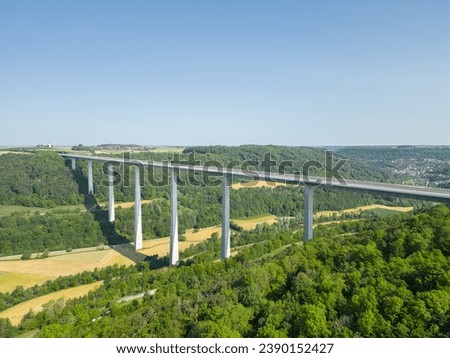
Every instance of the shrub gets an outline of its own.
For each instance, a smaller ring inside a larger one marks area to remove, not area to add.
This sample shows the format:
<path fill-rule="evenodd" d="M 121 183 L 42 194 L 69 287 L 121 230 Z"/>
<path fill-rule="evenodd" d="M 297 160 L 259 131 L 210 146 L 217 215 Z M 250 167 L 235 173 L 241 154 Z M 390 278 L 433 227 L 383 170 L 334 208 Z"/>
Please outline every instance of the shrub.
<path fill-rule="evenodd" d="M 21 260 L 27 260 L 31 259 L 31 253 L 29 252 L 24 252 L 21 258 Z"/>

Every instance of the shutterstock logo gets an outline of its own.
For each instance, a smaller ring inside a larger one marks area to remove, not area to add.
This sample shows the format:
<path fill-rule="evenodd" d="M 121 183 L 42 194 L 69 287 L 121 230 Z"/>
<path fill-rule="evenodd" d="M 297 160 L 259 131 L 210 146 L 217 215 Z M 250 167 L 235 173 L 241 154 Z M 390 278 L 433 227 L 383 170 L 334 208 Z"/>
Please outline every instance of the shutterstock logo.
<path fill-rule="evenodd" d="M 174 154 L 171 159 L 159 162 L 131 159 L 128 152 L 124 153 L 119 163 L 113 161 L 114 186 L 132 186 L 134 182 L 133 166 L 139 167 L 141 185 L 149 185 L 159 188 L 170 184 L 170 172 L 175 169 L 179 172 L 178 181 L 178 186 L 220 186 L 224 175 L 239 179 L 246 178 L 250 180 L 246 183 L 246 187 L 258 186 L 260 181 L 273 182 L 284 182 L 290 184 L 299 184 L 311 186 L 318 186 L 324 184 L 331 184 L 336 181 L 341 185 L 346 185 L 345 180 L 340 172 L 349 159 L 342 159 L 334 160 L 334 155 L 332 151 L 325 151 L 324 160 L 308 160 L 300 164 L 290 160 L 276 161 L 271 152 L 267 152 L 260 160 L 249 160 L 241 161 L 235 160 L 224 162 L 217 160 L 201 160 L 199 155 L 193 153 L 183 156 L 179 154 Z M 110 162 L 104 162 L 102 168 L 104 179 L 101 184 L 107 187 Z"/>

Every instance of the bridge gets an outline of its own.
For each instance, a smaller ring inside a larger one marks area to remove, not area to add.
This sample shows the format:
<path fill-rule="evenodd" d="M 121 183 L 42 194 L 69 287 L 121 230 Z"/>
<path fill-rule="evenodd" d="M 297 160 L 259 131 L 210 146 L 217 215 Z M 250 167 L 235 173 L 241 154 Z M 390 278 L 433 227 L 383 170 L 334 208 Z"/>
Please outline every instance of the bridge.
<path fill-rule="evenodd" d="M 142 222 L 140 182 L 140 168 L 148 167 L 165 169 L 170 171 L 170 189 L 171 207 L 169 265 L 177 265 L 179 260 L 178 239 L 178 209 L 177 198 L 178 192 L 177 187 L 179 172 L 182 171 L 208 173 L 213 176 L 222 176 L 222 218 L 221 259 L 230 258 L 230 189 L 233 177 L 248 178 L 254 180 L 262 180 L 303 186 L 304 194 L 304 223 L 303 240 L 307 241 L 313 238 L 313 200 L 314 188 L 320 185 L 341 189 L 376 194 L 388 194 L 394 196 L 438 202 L 450 203 L 450 190 L 446 189 L 417 186 L 353 180 L 344 180 L 333 177 L 306 176 L 301 174 L 282 174 L 234 168 L 181 164 L 166 161 L 162 162 L 109 157 L 80 155 L 61 153 L 62 157 L 71 161 L 71 169 L 76 171 L 76 160 L 88 160 L 88 194 L 94 194 L 92 162 L 96 161 L 108 164 L 108 219 L 111 223 L 115 220 L 114 203 L 114 164 L 135 166 L 135 212 L 134 241 L 135 251 L 143 248 L 142 236 Z"/>

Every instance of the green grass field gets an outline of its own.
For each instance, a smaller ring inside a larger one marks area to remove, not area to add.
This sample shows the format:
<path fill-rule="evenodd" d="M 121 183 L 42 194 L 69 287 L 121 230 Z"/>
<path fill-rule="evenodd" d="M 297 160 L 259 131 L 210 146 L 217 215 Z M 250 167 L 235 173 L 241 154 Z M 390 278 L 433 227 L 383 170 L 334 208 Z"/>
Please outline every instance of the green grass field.
<path fill-rule="evenodd" d="M 183 147 L 157 147 L 149 149 L 149 151 L 157 153 L 182 153 L 185 148 Z"/>
<path fill-rule="evenodd" d="M 16 154 L 23 154 L 28 155 L 32 153 L 27 152 L 14 151 L 8 150 L 0 150 L 0 155 L 9 154 L 7 153 Z"/>
<path fill-rule="evenodd" d="M 375 209 L 370 210 L 367 212 L 372 212 L 377 214 L 377 215 L 381 217 L 385 217 L 391 215 L 396 215 L 402 213 L 402 212 L 397 210 L 393 210 L 382 208 L 377 208 Z"/>
<path fill-rule="evenodd" d="M 87 210 L 83 204 L 77 205 L 70 205 L 58 206 L 54 208 L 49 208 L 27 207 L 15 205 L 0 205 L 0 216 L 5 216 L 9 215 L 13 213 L 18 213 L 30 215 L 35 215 L 36 211 L 40 214 L 44 214 L 48 212 L 54 212 L 59 210 L 72 211 L 78 210 L 82 212 Z"/>
<path fill-rule="evenodd" d="M 257 215 L 246 217 L 244 217 L 232 218 L 231 221 L 259 221 L 267 219 L 268 217 L 272 217 L 274 216 L 268 213 L 264 213 L 266 214 Z"/>

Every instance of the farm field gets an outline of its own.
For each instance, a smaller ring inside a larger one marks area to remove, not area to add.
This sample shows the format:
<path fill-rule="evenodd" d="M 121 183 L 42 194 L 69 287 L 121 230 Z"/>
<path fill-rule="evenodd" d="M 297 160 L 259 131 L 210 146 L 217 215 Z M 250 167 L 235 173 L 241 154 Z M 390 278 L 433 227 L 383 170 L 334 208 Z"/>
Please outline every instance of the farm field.
<path fill-rule="evenodd" d="M 346 222 L 351 222 L 363 220 L 364 219 L 344 219 L 342 220 L 337 220 L 329 221 L 318 223 L 313 224 L 313 228 L 317 228 L 315 227 L 322 225 L 327 225 L 338 224 Z"/>
<path fill-rule="evenodd" d="M 233 219 L 232 221 L 243 228 L 245 230 L 251 230 L 255 229 L 258 224 L 266 223 L 270 225 L 276 223 L 278 219 L 275 215 L 265 215 L 261 216 L 258 216 L 250 218 L 240 219 Z"/>
<path fill-rule="evenodd" d="M 43 283 L 48 280 L 52 279 L 53 277 L 48 275 L 34 274 L 19 272 L 8 272 L 0 271 L 0 292 L 4 293 L 13 291 L 19 285 L 25 288 L 31 287 L 37 284 L 39 285 Z"/>
<path fill-rule="evenodd" d="M 413 210 L 395 210 L 395 208 L 383 207 L 378 207 L 380 208 L 375 208 L 370 210 L 368 210 L 377 214 L 377 215 L 382 217 L 391 215 L 396 212 L 398 213 L 403 212 L 408 212 Z M 402 208 L 400 209 L 404 209 L 406 208 Z"/>
<path fill-rule="evenodd" d="M 289 186 L 290 184 L 281 183 L 277 182 L 273 182 L 261 180 L 255 180 L 251 181 L 235 183 L 232 186 L 232 188 L 238 190 L 244 188 L 260 188 L 264 187 L 269 188 L 274 188 L 278 186 Z"/>
<path fill-rule="evenodd" d="M 32 299 L 21 303 L 0 312 L 0 318 L 9 318 L 12 325 L 19 325 L 23 317 L 31 310 L 35 313 L 39 312 L 45 307 L 43 306 L 51 301 L 63 300 L 67 302 L 67 300 L 84 296 L 93 290 L 94 290 L 104 283 L 101 281 L 89 284 L 75 287 L 55 292 Z"/>
<path fill-rule="evenodd" d="M 134 207 L 135 203 L 134 201 L 132 202 L 116 202 L 114 206 L 117 208 L 121 207 L 123 209 Z M 159 199 L 152 199 L 146 200 L 142 199 L 141 202 L 142 205 L 151 203 L 152 202 L 156 200 L 161 200 Z M 106 203 L 103 204 L 107 205 Z"/>
<path fill-rule="evenodd" d="M 9 154 L 22 154 L 29 155 L 32 153 L 18 151 L 4 150 L 0 150 L 0 155 Z"/>
<path fill-rule="evenodd" d="M 184 236 L 186 237 L 186 241 L 179 241 L 179 249 L 183 250 L 191 246 L 202 242 L 211 237 L 213 233 L 221 234 L 221 226 L 211 226 L 213 227 L 203 228 L 197 231 L 189 229 Z M 144 249 L 138 252 L 148 255 L 155 255 L 164 256 L 169 253 L 169 247 L 170 237 L 144 241 Z M 241 226 L 246 230 L 252 230 L 259 224 L 265 223 L 272 224 L 276 222 L 277 220 L 276 216 L 272 215 L 263 216 L 247 219 L 233 219 L 232 221 Z"/>
<path fill-rule="evenodd" d="M 339 216 L 343 214 L 350 213 L 356 213 L 360 211 L 365 211 L 378 209 L 382 209 L 386 211 L 403 212 L 409 212 L 413 210 L 413 207 L 393 207 L 384 205 L 376 204 L 361 206 L 359 207 L 337 211 L 318 211 L 313 215 L 318 218 L 321 217 L 330 217 L 334 215 L 334 214 Z"/>
<path fill-rule="evenodd" d="M 93 247 L 93 251 L 78 253 L 70 253 L 63 255 L 51 257 L 44 259 L 5 261 L 0 262 L 0 270 L 4 274 L 12 274 L 15 281 L 16 286 L 30 287 L 43 282 L 43 278 L 52 279 L 62 276 L 73 275 L 85 271 L 91 271 L 97 268 L 101 268 L 116 264 L 125 265 L 130 265 L 134 262 L 124 255 L 115 250 L 109 249 L 99 250 Z M 0 286 L 2 292 L 6 292 L 11 290 L 11 283 Z"/>
<path fill-rule="evenodd" d="M 116 202 L 114 203 L 114 207 L 117 208 L 127 209 L 135 206 L 135 202 L 133 201 L 129 202 Z M 156 198 L 154 199 L 141 199 L 141 203 L 142 205 L 151 203 L 152 202 L 159 200 L 165 200 L 161 198 Z M 104 208 L 106 209 L 108 205 L 108 203 L 106 202 L 100 202 L 99 205 Z"/>
<path fill-rule="evenodd" d="M 149 147 L 144 149 L 138 150 L 140 149 L 134 149 L 128 150 L 128 149 L 124 147 L 120 149 L 115 150 L 99 149 L 95 149 L 95 154 L 100 155 L 110 155 L 119 154 L 127 152 L 132 153 L 146 153 L 150 152 L 157 153 L 182 153 L 185 148 L 186 147 L 169 147 L 171 146 L 166 147 L 162 146 L 163 147 Z"/>
<path fill-rule="evenodd" d="M 65 253 L 58 256 L 51 256 L 45 259 L 0 261 L 0 292 L 8 292 L 13 290 L 16 286 L 31 287 L 36 284 L 40 284 L 49 279 L 53 279 L 60 276 L 64 276 L 76 274 L 85 271 L 91 271 L 97 268 L 102 268 L 116 264 L 123 265 L 131 265 L 145 259 L 146 255 L 152 256 L 153 255 L 164 256 L 168 254 L 170 237 L 160 238 L 161 239 L 148 240 L 143 243 L 144 248 L 138 252 L 134 252 L 134 247 L 130 244 L 111 246 L 112 247 L 105 246 L 103 250 L 93 246 L 90 251 Z M 206 240 L 215 232 L 220 235 L 221 228 L 220 225 L 201 229 L 195 232 L 191 229 L 186 232 L 185 236 L 187 240 L 179 242 L 179 249 L 182 250 Z M 238 225 L 242 226 L 247 230 L 255 228 L 257 224 L 266 222 L 270 224 L 276 222 L 276 217 L 272 215 L 268 215 L 250 219 L 242 220 L 234 220 Z"/>
<path fill-rule="evenodd" d="M 81 212 L 86 211 L 86 207 L 82 204 L 77 205 L 67 205 L 59 206 L 52 208 L 30 207 L 21 206 L 17 205 L 0 205 L 0 216 L 6 216 L 15 213 L 34 215 L 37 212 L 42 215 L 48 212 L 54 212 L 58 210 L 72 211 L 77 210 Z"/>
<path fill-rule="evenodd" d="M 162 146 L 164 147 L 159 147 L 149 148 L 148 152 L 149 151 L 157 153 L 182 153 L 185 148 L 186 147 L 168 147 Z"/>
<path fill-rule="evenodd" d="M 49 212 L 54 212 L 62 210 L 67 211 L 76 211 L 83 212 L 87 210 L 83 203 L 78 205 L 65 205 L 57 206 L 53 208 L 29 207 L 22 206 L 18 205 L 0 205 L 0 217 L 9 215 L 13 213 L 17 213 L 24 214 L 33 215 L 37 212 L 42 215 Z M 134 201 L 129 202 L 115 202 L 115 209 L 120 207 L 124 209 L 134 207 Z M 166 200 L 161 198 L 154 199 L 142 199 L 141 201 L 142 205 L 150 203 L 156 200 Z M 107 202 L 102 202 L 98 204 L 107 208 Z"/>
<path fill-rule="evenodd" d="M 191 229 L 187 230 L 185 235 L 186 239 L 185 241 L 179 241 L 179 250 L 181 251 L 191 246 L 202 242 L 211 237 L 212 233 L 218 233 L 220 236 L 221 226 L 214 226 L 212 227 L 204 228 L 199 230 L 195 232 Z M 143 246 L 145 247 L 138 252 L 147 255 L 153 255 L 164 256 L 169 253 L 169 248 L 170 240 L 169 236 L 164 238 L 144 241 Z"/>

